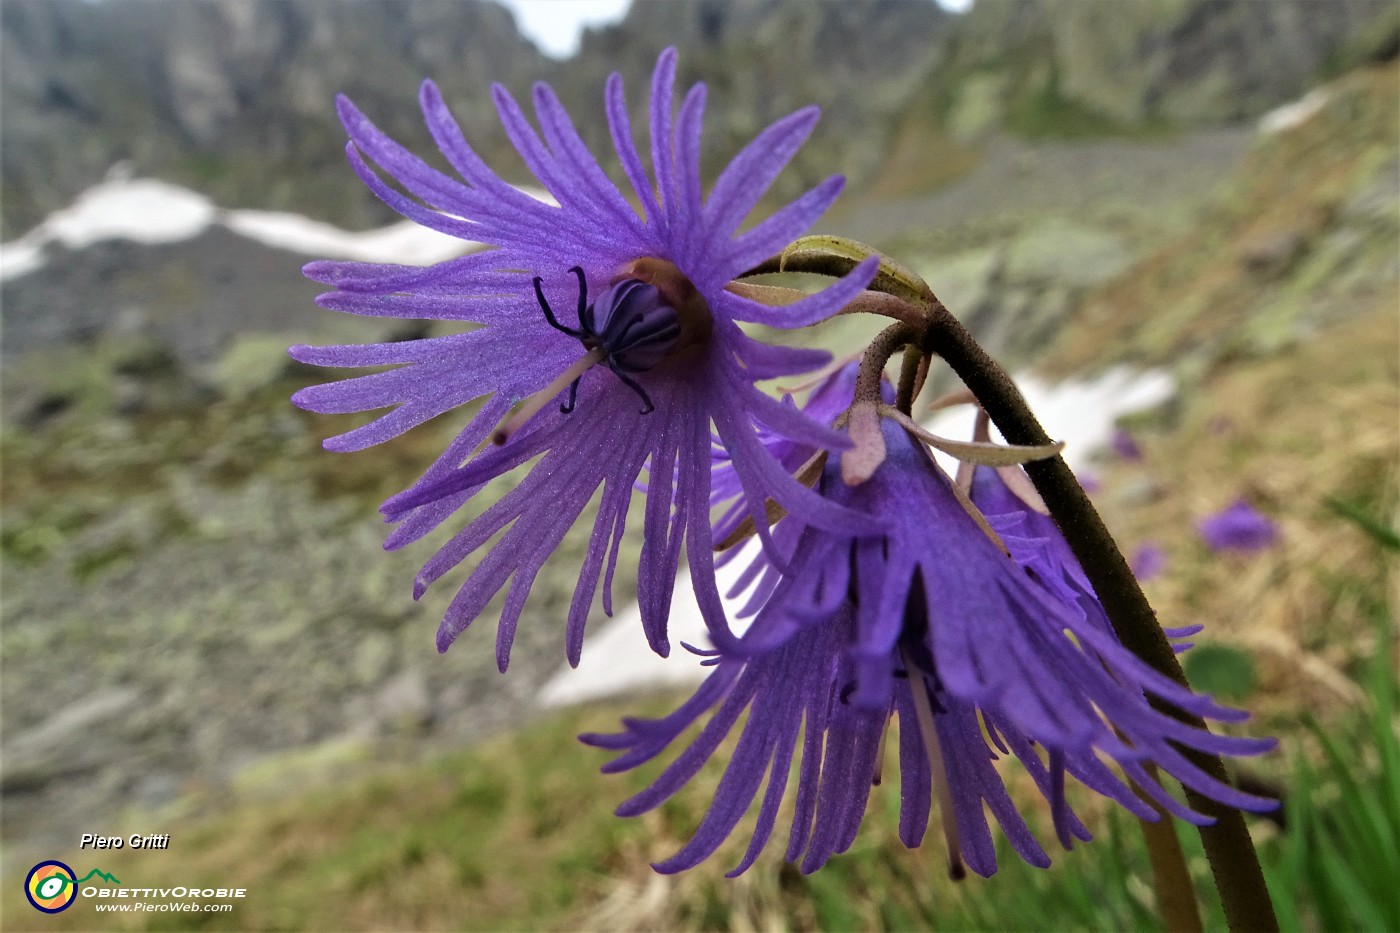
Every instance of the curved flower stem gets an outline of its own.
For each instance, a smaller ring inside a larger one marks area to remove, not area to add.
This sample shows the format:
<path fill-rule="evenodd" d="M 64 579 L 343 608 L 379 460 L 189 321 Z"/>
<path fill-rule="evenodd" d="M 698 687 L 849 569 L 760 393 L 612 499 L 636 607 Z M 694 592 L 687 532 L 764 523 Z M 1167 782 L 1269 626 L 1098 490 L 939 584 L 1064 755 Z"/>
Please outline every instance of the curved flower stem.
<path fill-rule="evenodd" d="M 894 353 L 919 339 L 919 332 L 905 323 L 896 323 L 882 331 L 866 349 L 858 368 L 853 401 L 849 411 L 848 434 L 854 446 L 843 454 L 840 465 L 843 481 L 849 485 L 857 485 L 869 479 L 885 459 L 886 449 L 880 427 L 880 410 L 883 406 L 880 386 L 885 366 Z"/>
<path fill-rule="evenodd" d="M 905 348 L 904 357 L 902 361 L 900 377 L 896 398 L 896 408 L 903 413 L 912 416 L 912 404 L 922 388 L 927 371 L 927 355 L 923 354 L 916 345 L 910 345 Z"/>
<path fill-rule="evenodd" d="M 1023 465 L 1095 590 L 1121 642 L 1147 663 L 1184 686 L 1188 683 L 1156 616 L 1099 515 L 1060 455 Z M 1224 806 L 1187 788 L 1186 795 L 1193 808 L 1216 819 L 1213 825 L 1198 827 L 1231 931 L 1279 929 L 1253 844 L 1240 810 Z M 928 335 L 927 349 L 940 355 L 971 390 L 1009 443 L 1020 445 L 1050 444 L 1050 440 L 1009 376 L 986 354 L 956 318 L 939 303 L 935 309 L 936 319 Z M 1230 782 L 1220 757 L 1182 748 L 1188 759 L 1220 782 Z M 1207 729 L 1202 718 L 1154 701 L 1159 710 L 1195 728 Z"/>
<path fill-rule="evenodd" d="M 1149 665 L 1184 686 L 1189 685 L 1156 616 L 1102 520 L 1061 456 L 1025 463 L 1025 469 L 1091 583 L 1121 643 Z M 871 287 L 906 306 L 897 310 L 891 302 L 866 302 L 869 309 L 909 325 L 919 318 L 922 350 L 942 356 L 978 400 L 1009 443 L 1024 446 L 1050 444 L 1050 440 L 1009 376 L 993 361 L 926 285 L 897 267 L 887 272 L 884 261 Z M 1212 825 L 1198 827 L 1231 931 L 1278 931 L 1277 921 L 1254 847 L 1240 810 L 1224 806 L 1187 788 L 1186 794 L 1191 807 L 1216 819 Z M 856 266 L 859 257 L 823 249 L 792 249 L 745 274 L 787 271 L 843 276 Z M 1220 757 L 1182 748 L 1188 759 L 1215 779 L 1228 784 L 1226 769 Z M 1205 731 L 1206 723 L 1199 717 L 1154 700 L 1154 707 L 1191 726 Z"/>
<path fill-rule="evenodd" d="M 854 402 L 880 406 L 883 402 L 880 386 L 885 366 L 896 352 L 917 341 L 919 334 L 911 327 L 903 323 L 893 325 L 880 332 L 866 349 L 859 365 L 854 391 Z"/>

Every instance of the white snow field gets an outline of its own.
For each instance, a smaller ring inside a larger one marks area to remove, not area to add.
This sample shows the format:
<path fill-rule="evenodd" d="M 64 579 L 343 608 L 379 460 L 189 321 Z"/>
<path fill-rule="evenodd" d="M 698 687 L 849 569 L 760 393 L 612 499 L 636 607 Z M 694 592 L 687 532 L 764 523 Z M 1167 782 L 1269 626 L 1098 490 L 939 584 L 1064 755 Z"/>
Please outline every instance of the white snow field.
<path fill-rule="evenodd" d="M 277 248 L 317 258 L 428 265 L 481 248 L 481 244 L 452 237 L 405 220 L 373 231 L 349 231 L 293 213 L 244 209 L 221 209 L 205 196 L 180 186 L 150 178 L 132 178 L 120 165 L 113 168 L 104 181 L 86 190 L 68 207 L 50 214 L 43 222 L 15 240 L 0 245 L 0 280 L 18 277 L 44 267 L 46 247 L 56 243 L 75 250 L 103 240 L 123 239 L 144 243 L 169 243 L 191 238 L 218 224 L 244 237 Z M 525 193 L 547 203 L 555 203 L 542 189 L 522 188 Z"/>

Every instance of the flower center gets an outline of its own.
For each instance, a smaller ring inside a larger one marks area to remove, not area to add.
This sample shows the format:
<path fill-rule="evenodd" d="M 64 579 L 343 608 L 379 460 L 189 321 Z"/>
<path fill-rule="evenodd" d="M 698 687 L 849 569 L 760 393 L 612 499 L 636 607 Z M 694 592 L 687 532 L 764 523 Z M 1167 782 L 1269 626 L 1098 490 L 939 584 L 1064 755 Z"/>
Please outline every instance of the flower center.
<path fill-rule="evenodd" d="M 608 286 L 591 304 L 587 300 L 586 277 L 581 267 L 576 266 L 569 270 L 578 277 L 578 329 L 561 324 L 543 294 L 541 277 L 535 277 L 533 283 L 537 299 L 549 325 L 576 338 L 590 351 L 589 357 L 602 356 L 592 362 L 604 362 L 621 381 L 638 394 L 644 403 L 643 414 L 653 411 L 654 405 L 645 390 L 631 375 L 652 370 L 675 348 L 681 335 L 679 315 L 657 287 L 634 278 L 624 278 Z M 575 405 L 580 372 L 569 384 L 569 400 L 560 407 L 564 413 L 571 412 Z"/>
<path fill-rule="evenodd" d="M 585 371 L 602 362 L 643 401 L 642 415 L 656 410 L 647 390 L 633 376 L 653 370 L 665 360 L 691 355 L 692 349 L 706 344 L 712 330 L 712 317 L 706 301 L 673 263 L 653 258 L 642 258 L 626 265 L 619 276 L 590 303 L 587 297 L 587 281 L 583 269 L 577 265 L 568 270 L 578 278 L 577 328 L 563 324 L 543 294 L 542 277 L 533 278 L 535 297 L 549 325 L 579 340 L 587 352 L 533 397 L 493 433 L 492 441 L 499 446 L 567 385 L 570 394 L 559 410 L 567 415 L 575 409 L 579 382 Z"/>

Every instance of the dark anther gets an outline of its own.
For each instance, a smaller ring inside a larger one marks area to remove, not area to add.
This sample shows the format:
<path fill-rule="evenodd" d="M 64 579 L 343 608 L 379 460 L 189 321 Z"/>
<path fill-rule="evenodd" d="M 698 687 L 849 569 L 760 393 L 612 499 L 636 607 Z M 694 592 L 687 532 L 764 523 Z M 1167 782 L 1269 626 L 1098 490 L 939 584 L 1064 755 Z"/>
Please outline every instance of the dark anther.
<path fill-rule="evenodd" d="M 679 316 L 655 287 L 636 279 L 625 279 L 608 286 L 593 303 L 588 303 L 586 275 L 579 265 L 568 270 L 578 278 L 578 330 L 560 323 L 544 295 L 541 276 L 533 279 L 535 295 L 548 323 L 557 330 L 579 340 L 588 350 L 605 352 L 602 360 L 620 381 L 638 395 L 644 404 L 640 414 L 648 414 L 656 409 L 649 395 L 632 375 L 653 369 L 673 350 L 680 336 Z M 568 400 L 559 407 L 562 413 L 570 413 L 575 409 L 579 380 L 570 384 Z"/>
<path fill-rule="evenodd" d="M 609 367 L 620 380 L 631 389 L 642 399 L 644 406 L 640 413 L 644 415 L 650 413 L 655 410 L 655 406 L 642 386 L 629 376 L 622 372 L 617 366 L 612 364 L 610 358 Z"/>
<path fill-rule="evenodd" d="M 568 400 L 560 406 L 560 412 L 566 414 L 570 413 L 574 410 L 577 399 L 577 392 L 580 380 L 576 378 L 570 383 Z"/>
<path fill-rule="evenodd" d="M 533 280 L 533 285 L 537 300 L 549 324 L 556 329 L 568 335 L 581 340 L 585 338 L 585 334 L 581 331 L 567 327 L 559 323 L 542 291 L 542 277 L 536 276 Z M 580 296 L 580 309 L 586 300 L 586 294 L 581 281 Z"/>
<path fill-rule="evenodd" d="M 843 705 L 848 705 L 850 697 L 857 687 L 853 680 L 844 684 L 839 693 L 838 700 Z"/>
<path fill-rule="evenodd" d="M 584 270 L 579 266 L 574 266 L 568 270 L 577 277 L 579 285 L 577 304 L 577 316 L 579 320 L 581 329 L 584 327 L 585 313 L 587 309 L 587 285 Z"/>

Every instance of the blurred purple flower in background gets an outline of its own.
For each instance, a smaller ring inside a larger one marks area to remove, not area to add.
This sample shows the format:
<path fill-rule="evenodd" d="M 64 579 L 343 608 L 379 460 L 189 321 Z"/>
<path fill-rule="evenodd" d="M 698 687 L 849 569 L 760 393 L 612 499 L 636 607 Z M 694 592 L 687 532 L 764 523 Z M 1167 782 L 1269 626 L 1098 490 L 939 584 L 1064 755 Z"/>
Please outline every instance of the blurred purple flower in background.
<path fill-rule="evenodd" d="M 1243 499 L 1239 499 L 1227 508 L 1198 522 L 1198 530 L 1202 539 L 1211 550 L 1217 552 L 1257 552 L 1276 545 L 1278 538 L 1278 529 L 1273 521 L 1256 510 Z"/>
<path fill-rule="evenodd" d="M 887 456 L 868 481 L 852 487 L 842 481 L 838 454 L 831 456 L 820 483 L 822 494 L 878 521 L 879 531 L 803 528 L 788 568 L 735 650 L 714 652 L 715 671 L 688 701 L 666 718 L 624 720 L 621 734 L 582 736 L 584 742 L 620 753 L 604 771 L 628 770 L 656 757 L 712 709 L 708 723 L 649 787 L 620 806 L 619 815 L 636 815 L 661 805 L 696 775 L 748 711 L 711 807 L 690 842 L 656 869 L 668 873 L 692 867 L 713 853 L 741 821 L 767 779 L 757 824 L 735 875 L 750 867 L 773 833 L 796 757 L 795 809 L 785 857 L 809 873 L 852 845 L 879 774 L 889 719 L 899 715 L 900 839 L 911 848 L 921 843 L 937 798 L 953 875 L 965 865 L 983 876 L 996 871 L 995 847 L 987 815 L 989 811 L 1023 860 L 1044 867 L 1050 860 L 1016 808 L 994 763 L 998 757 L 1018 757 L 1050 805 L 1056 836 L 1065 848 L 1090 836 L 1065 799 L 1067 775 L 1148 820 L 1158 816 L 1156 807 L 1193 822 L 1210 821 L 1174 799 L 1155 778 L 1150 764 L 1227 806 L 1271 810 L 1275 804 L 1215 781 L 1188 760 L 1182 750 L 1247 755 L 1269 750 L 1272 740 L 1211 735 L 1154 708 L 1151 698 L 1217 721 L 1240 722 L 1247 714 L 1223 707 L 1154 671 L 1119 643 L 1100 610 L 1092 611 L 1059 542 L 1043 537 L 1018 504 L 1001 498 L 1002 511 L 987 521 L 1005 531 L 1009 557 L 981 527 L 924 448 L 888 419 L 882 423 Z M 985 500 L 1010 495 L 990 469 Z M 1114 773 L 1100 756 L 1116 762 L 1147 799 Z"/>
<path fill-rule="evenodd" d="M 1130 567 L 1138 580 L 1146 582 L 1159 576 L 1165 571 L 1167 564 L 1167 557 L 1161 547 L 1154 542 L 1143 542 L 1134 551 L 1130 561 Z"/>
<path fill-rule="evenodd" d="M 1143 456 L 1142 450 L 1131 433 L 1122 427 L 1117 427 L 1114 431 L 1110 442 L 1113 450 L 1124 462 L 1138 462 L 1142 460 Z"/>
<path fill-rule="evenodd" d="M 768 307 L 724 290 L 731 280 L 800 236 L 837 196 L 844 181 L 836 175 L 742 233 L 744 221 L 816 124 L 817 108 L 805 108 L 769 127 L 735 157 L 703 199 L 699 170 L 705 86 L 693 86 L 673 120 L 676 54 L 667 49 L 654 70 L 650 109 L 651 177 L 636 150 L 619 75 L 607 82 L 606 109 L 613 145 L 641 214 L 600 168 L 549 86 L 536 84 L 532 97 L 543 139 L 508 92 L 496 85 L 492 93 L 508 137 L 557 206 L 541 202 L 504 182 L 473 152 L 431 81 L 422 86 L 421 103 L 427 125 L 447 161 L 466 183 L 441 173 L 388 138 L 344 97 L 338 101 L 350 164 L 383 202 L 423 226 L 488 245 L 488 249 L 425 268 L 332 261 L 309 263 L 305 274 L 336 289 L 317 299 L 326 308 L 356 314 L 481 324 L 465 333 L 383 344 L 292 348 L 294 358 L 317 366 L 399 368 L 308 388 L 294 395 L 296 405 L 325 414 L 391 409 L 366 425 L 325 441 L 330 450 L 351 451 L 382 443 L 438 415 L 481 400 L 468 425 L 414 486 L 384 503 L 383 514 L 402 525 L 385 542 L 391 550 L 418 540 L 448 519 L 489 481 L 539 457 L 517 486 L 462 529 L 426 563 L 415 582 L 415 595 L 501 534 L 453 598 L 437 635 L 443 651 L 509 581 L 497 637 L 497 662 L 504 671 L 517 622 L 536 575 L 601 487 L 602 494 L 567 620 L 567 656 L 576 664 L 600 576 L 605 612 L 634 484 L 648 470 L 638 596 L 645 633 L 653 650 L 667 654 L 666 619 L 683 542 L 705 619 L 713 629 L 726 626 L 713 577 L 710 515 L 711 424 L 730 454 L 742 501 L 758 516 L 770 497 L 807 523 L 837 526 L 851 517 L 797 482 L 759 441 L 758 428 L 816 448 L 839 446 L 845 438 L 754 388 L 754 381 L 808 371 L 829 359 L 825 352 L 772 347 L 746 337 L 737 322 L 797 328 L 829 317 L 867 285 L 876 268 L 872 259 L 819 293 L 782 307 Z M 371 158 L 413 197 L 392 189 L 364 159 Z"/>

